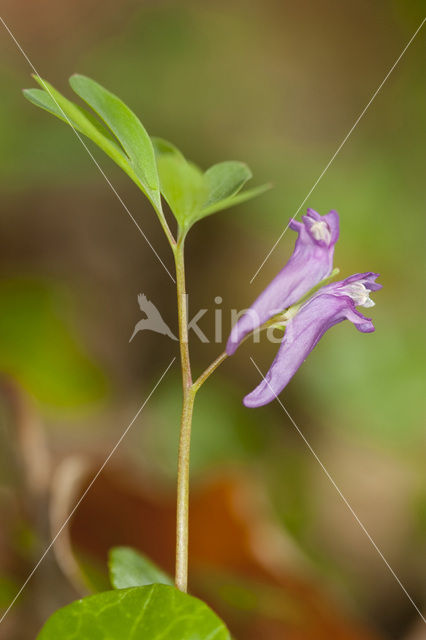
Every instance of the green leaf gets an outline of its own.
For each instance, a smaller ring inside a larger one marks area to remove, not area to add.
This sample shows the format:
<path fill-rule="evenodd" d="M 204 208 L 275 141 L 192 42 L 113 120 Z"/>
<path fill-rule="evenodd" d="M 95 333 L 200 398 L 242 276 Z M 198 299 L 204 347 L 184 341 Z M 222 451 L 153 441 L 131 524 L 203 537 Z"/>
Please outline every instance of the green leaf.
<path fill-rule="evenodd" d="M 271 185 L 265 185 L 245 192 L 239 193 L 246 182 L 252 177 L 252 173 L 246 164 L 236 161 L 225 161 L 212 166 L 204 173 L 195 165 L 187 161 L 183 155 L 172 143 L 160 138 L 152 138 L 153 145 L 156 153 L 161 192 L 182 229 L 186 231 L 197 221 L 211 214 L 238 204 L 257 196 L 269 189 Z"/>
<path fill-rule="evenodd" d="M 202 172 L 195 164 L 188 162 L 176 146 L 161 138 L 154 137 L 152 140 L 157 160 L 161 192 L 175 217 L 182 228 L 187 227 L 187 223 L 195 213 L 199 211 L 207 195 L 207 191 Z"/>
<path fill-rule="evenodd" d="M 242 203 L 259 196 L 271 189 L 272 185 L 270 184 L 266 184 L 242 192 L 234 196 L 228 197 L 216 203 L 206 207 L 201 212 L 200 218 L 202 218 L 222 210 L 224 210 Z"/>
<path fill-rule="evenodd" d="M 207 194 L 207 190 L 201 170 L 193 164 L 189 162 L 182 156 L 171 153 L 165 153 L 157 156 L 157 164 L 160 178 L 161 192 L 181 227 L 185 228 L 190 226 L 190 222 L 199 212 Z"/>
<path fill-rule="evenodd" d="M 152 203 L 163 223 L 163 218 L 154 150 L 150 138 L 137 117 L 121 100 L 90 79 L 83 76 L 73 76 L 70 81 L 74 90 L 96 111 L 111 130 L 111 131 L 90 112 L 66 98 L 51 85 L 40 77 L 33 76 L 42 89 L 27 89 L 22 92 L 29 101 L 65 122 L 90 139 L 108 155 L 139 187 Z"/>
<path fill-rule="evenodd" d="M 214 165 L 205 172 L 204 176 L 208 189 L 208 195 L 203 205 L 204 209 L 236 194 L 252 176 L 252 172 L 245 163 L 234 161 L 226 161 Z"/>
<path fill-rule="evenodd" d="M 37 637 L 38 640 L 130 640 L 230 640 L 230 635 L 224 624 L 208 606 L 198 599 L 183 593 L 171 586 L 155 584 L 149 586 L 110 591 L 88 597 L 75 602 L 55 612 L 49 619 Z"/>
<path fill-rule="evenodd" d="M 156 156 L 159 156 L 163 154 L 170 154 L 175 155 L 181 158 L 185 158 L 177 147 L 170 142 L 162 138 L 158 137 L 151 137 L 152 142 Z"/>
<path fill-rule="evenodd" d="M 86 136 L 98 146 L 128 174 L 130 178 L 138 184 L 138 179 L 124 151 L 108 130 L 87 111 L 66 98 L 51 85 L 46 81 L 36 76 L 35 79 L 43 89 L 30 89 L 24 90 L 24 95 L 29 101 L 54 115 L 70 125 L 79 132 Z"/>
<path fill-rule="evenodd" d="M 145 556 L 129 547 L 116 547 L 111 550 L 109 556 L 109 566 L 110 578 L 112 586 L 117 589 L 139 586 L 144 586 L 157 583 L 173 585 L 173 580 Z"/>
<path fill-rule="evenodd" d="M 140 181 L 141 186 L 156 208 L 161 206 L 159 188 L 159 179 L 156 165 L 154 149 L 150 138 L 142 124 L 135 114 L 116 96 L 91 79 L 82 75 L 74 74 L 70 79 L 70 84 L 72 88 L 103 120 L 118 139 L 129 157 L 133 168 Z"/>
<path fill-rule="evenodd" d="M 122 148 L 117 143 L 117 141 L 108 129 L 101 123 L 89 112 L 79 105 L 74 105 L 79 113 L 80 117 L 77 121 L 67 117 L 64 111 L 50 94 L 42 89 L 33 88 L 35 89 L 24 89 L 23 94 L 29 101 L 59 118 L 64 122 L 71 125 L 80 132 L 84 134 L 82 123 L 94 127 L 100 135 L 106 138 L 113 145 L 117 152 L 122 155 L 124 159 L 126 159 Z"/>
<path fill-rule="evenodd" d="M 204 173 L 194 164 L 188 161 L 178 149 L 169 142 L 160 138 L 151 139 L 137 116 L 116 96 L 91 79 L 81 75 L 75 75 L 70 78 L 70 85 L 80 98 L 86 102 L 101 119 L 103 123 L 83 108 L 68 100 L 42 78 L 34 77 L 43 90 L 34 89 L 24 90 L 24 95 L 29 101 L 66 122 L 93 141 L 124 170 L 146 195 L 154 207 L 167 234 L 167 225 L 162 209 L 160 192 L 168 204 L 180 227 L 185 232 L 197 221 L 213 213 L 241 203 L 263 193 L 269 186 L 265 185 L 239 194 L 243 186 L 252 176 L 250 169 L 243 162 L 227 161 L 213 165 Z"/>

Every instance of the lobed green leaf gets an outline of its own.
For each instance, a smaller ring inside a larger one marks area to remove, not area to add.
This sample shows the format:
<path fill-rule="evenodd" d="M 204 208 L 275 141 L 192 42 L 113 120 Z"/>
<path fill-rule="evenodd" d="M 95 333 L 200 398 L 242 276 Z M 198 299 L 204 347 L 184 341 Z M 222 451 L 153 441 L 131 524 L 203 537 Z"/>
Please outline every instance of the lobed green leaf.
<path fill-rule="evenodd" d="M 252 177 L 252 173 L 246 164 L 236 161 L 225 161 L 212 166 L 204 173 L 194 164 L 186 160 L 182 153 L 171 143 L 160 138 L 152 138 L 157 160 L 157 166 L 159 171 L 161 192 L 182 229 L 186 231 L 196 222 L 211 214 L 241 203 L 259 195 L 271 187 L 267 185 L 239 193 L 247 181 Z"/>
<path fill-rule="evenodd" d="M 181 158 L 184 158 L 183 154 L 180 151 L 174 144 L 162 138 L 158 137 L 151 137 L 151 139 L 156 156 L 159 156 L 163 154 L 170 154 L 175 155 Z"/>
<path fill-rule="evenodd" d="M 152 561 L 142 554 L 131 548 L 127 547 L 115 547 L 110 551 L 108 564 L 111 583 L 114 588 L 119 589 L 138 586 L 144 586 L 156 583 L 173 585 L 173 580 L 165 573 L 158 568 Z"/>
<path fill-rule="evenodd" d="M 118 98 L 90 79 L 76 74 L 70 80 L 71 86 L 82 99 L 99 115 L 103 122 L 81 106 L 67 99 L 49 83 L 38 76 L 33 77 L 43 89 L 26 89 L 22 92 L 29 101 L 60 119 L 91 140 L 109 156 L 138 186 L 150 200 L 161 219 L 162 217 L 160 191 L 154 151 L 152 143 L 144 127 L 132 111 Z"/>
<path fill-rule="evenodd" d="M 231 197 L 238 193 L 247 181 L 252 178 L 252 173 L 248 166 L 244 163 L 235 161 L 226 161 L 214 165 L 205 172 L 204 177 L 208 190 L 208 194 L 206 200 L 203 204 L 203 210 L 208 207 L 220 202 L 227 198 Z"/>
<path fill-rule="evenodd" d="M 226 198 L 216 203 L 204 208 L 201 213 L 201 217 L 205 217 L 217 212 L 227 209 L 252 199 L 261 195 L 273 187 L 271 184 L 266 184 L 238 193 L 237 195 Z"/>
<path fill-rule="evenodd" d="M 35 88 L 33 89 L 24 89 L 23 93 L 26 98 L 35 105 L 40 107 L 67 123 L 71 125 L 80 132 L 84 133 L 89 130 L 89 126 L 95 128 L 100 136 L 104 136 L 124 158 L 125 155 L 122 149 L 117 143 L 117 141 L 107 128 L 100 123 L 92 114 L 79 105 L 73 105 L 77 108 L 80 118 L 72 120 L 59 105 L 52 96 L 44 90 Z"/>
<path fill-rule="evenodd" d="M 67 99 L 50 84 L 35 75 L 36 82 L 43 88 L 23 90 L 25 97 L 32 103 L 59 118 L 90 139 L 121 167 L 146 195 L 154 207 L 166 232 L 168 228 L 162 209 L 161 196 L 165 199 L 182 230 L 186 232 L 196 222 L 209 215 L 239 204 L 259 195 L 270 187 L 267 185 L 243 192 L 240 190 L 253 175 L 247 165 L 237 161 L 225 161 L 212 166 L 204 173 L 194 164 L 188 161 L 173 144 L 160 138 L 150 138 L 137 116 L 115 95 L 88 77 L 76 74 L 70 78 L 70 84 L 75 93 L 91 107 L 100 120 L 85 109 Z"/>
<path fill-rule="evenodd" d="M 108 155 L 113 160 L 135 181 L 137 181 L 137 177 L 129 163 L 129 159 L 114 137 L 111 134 L 95 117 L 83 108 L 75 104 L 66 98 L 50 84 L 36 75 L 35 79 L 43 89 L 28 89 L 23 91 L 24 95 L 29 101 L 59 118 L 90 139 Z"/>
<path fill-rule="evenodd" d="M 149 136 L 139 119 L 122 100 L 93 80 L 83 75 L 76 74 L 70 77 L 70 85 L 77 95 L 81 98 L 101 117 L 120 142 L 130 159 L 132 167 L 137 175 L 143 189 L 155 206 L 161 207 L 158 176 L 153 145 Z"/>
<path fill-rule="evenodd" d="M 170 586 L 155 584 L 148 586 L 109 591 L 79 600 L 57 611 L 50 617 L 37 637 L 38 640 L 125 640 L 230 640 L 230 635 L 224 624 L 205 603 Z"/>
<path fill-rule="evenodd" d="M 179 224 L 183 228 L 190 226 L 190 222 L 198 214 L 206 196 L 206 187 L 202 173 L 199 168 L 195 165 L 189 162 L 183 157 L 170 153 L 162 154 L 157 157 L 157 163 L 160 179 L 161 192 Z"/>

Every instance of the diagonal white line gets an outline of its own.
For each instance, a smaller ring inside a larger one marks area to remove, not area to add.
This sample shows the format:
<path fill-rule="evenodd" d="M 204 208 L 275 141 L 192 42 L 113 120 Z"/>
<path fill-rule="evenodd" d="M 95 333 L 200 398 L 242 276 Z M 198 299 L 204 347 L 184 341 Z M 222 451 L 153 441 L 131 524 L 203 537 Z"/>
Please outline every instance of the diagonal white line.
<path fill-rule="evenodd" d="M 291 221 L 294 220 L 329 168 L 355 129 L 390 76 L 420 31 L 426 20 L 426 16 L 420 24 L 398 57 L 385 76 L 383 80 L 379 85 L 362 111 L 338 147 L 306 196 L 301 203 L 293 216 L 276 241 L 251 279 L 250 284 L 253 282 L 283 237 L 289 227 Z"/>
<path fill-rule="evenodd" d="M 17 47 L 35 74 L 41 79 L 45 89 L 53 100 L 80 142 L 115 195 L 153 252 L 173 282 L 175 282 L 175 279 L 168 269 L 159 255 L 121 197 L 105 173 L 79 133 L 72 124 L 68 117 L 65 113 L 52 94 L 49 88 L 42 79 L 39 73 L 18 41 L 2 17 L 0 15 L 0 20 L 3 25 Z"/>
<path fill-rule="evenodd" d="M 121 443 L 136 420 L 165 376 L 177 358 L 175 356 L 169 364 L 133 418 L 122 434 L 117 442 L 77 502 L 68 516 L 55 535 L 15 596 L 5 611 L 0 619 L 1 624 L 29 582 L 52 547 L 92 487 L 107 464 Z"/>
<path fill-rule="evenodd" d="M 252 357 L 249 358 L 274 395 L 277 401 L 303 440 L 329 480 L 338 493 L 341 498 L 362 530 L 365 534 L 387 567 L 418 613 L 426 625 L 426 619 L 419 608 L 416 604 L 379 548 L 354 510 L 340 489 L 331 475 L 326 468 L 309 442 L 274 391 L 269 383 Z"/>

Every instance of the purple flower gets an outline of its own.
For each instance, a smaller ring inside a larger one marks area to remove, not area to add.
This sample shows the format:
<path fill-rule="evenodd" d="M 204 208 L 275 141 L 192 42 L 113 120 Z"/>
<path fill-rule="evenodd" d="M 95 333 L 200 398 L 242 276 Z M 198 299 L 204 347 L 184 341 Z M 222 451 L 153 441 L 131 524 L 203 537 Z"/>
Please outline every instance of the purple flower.
<path fill-rule="evenodd" d="M 228 340 L 226 350 L 229 356 L 233 354 L 245 336 L 259 327 L 272 317 L 284 310 L 299 300 L 332 271 L 334 247 L 339 235 L 339 217 L 337 211 L 330 211 L 327 215 L 322 216 L 312 209 L 308 209 L 301 222 L 291 219 L 289 226 L 299 234 L 295 246 L 294 251 L 288 262 L 234 326 Z"/>
<path fill-rule="evenodd" d="M 375 291 L 381 288 L 375 281 L 379 274 L 369 273 L 356 274 L 342 281 L 326 285 L 313 295 L 287 323 L 284 337 L 277 354 L 264 380 L 249 394 L 243 399 L 246 407 L 258 407 L 266 404 L 273 400 L 284 388 L 327 330 L 336 324 L 346 319 L 350 320 L 360 332 L 367 333 L 374 331 L 373 322 L 356 310 L 356 306 L 369 307 L 375 305 L 369 296 L 371 291 Z"/>

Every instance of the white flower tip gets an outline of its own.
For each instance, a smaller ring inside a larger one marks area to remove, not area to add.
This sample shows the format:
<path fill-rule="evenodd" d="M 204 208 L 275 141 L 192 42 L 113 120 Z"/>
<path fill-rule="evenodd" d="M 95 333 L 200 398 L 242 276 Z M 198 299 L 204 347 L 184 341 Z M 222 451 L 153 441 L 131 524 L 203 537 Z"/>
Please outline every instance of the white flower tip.
<path fill-rule="evenodd" d="M 315 240 L 320 241 L 325 241 L 327 244 L 330 243 L 331 237 L 331 233 L 327 222 L 323 221 L 314 221 L 310 227 L 310 231 Z"/>
<path fill-rule="evenodd" d="M 343 287 L 344 293 L 350 296 L 354 302 L 356 306 L 369 307 L 375 306 L 375 302 L 369 297 L 371 292 L 365 286 L 362 282 L 354 282 Z"/>

